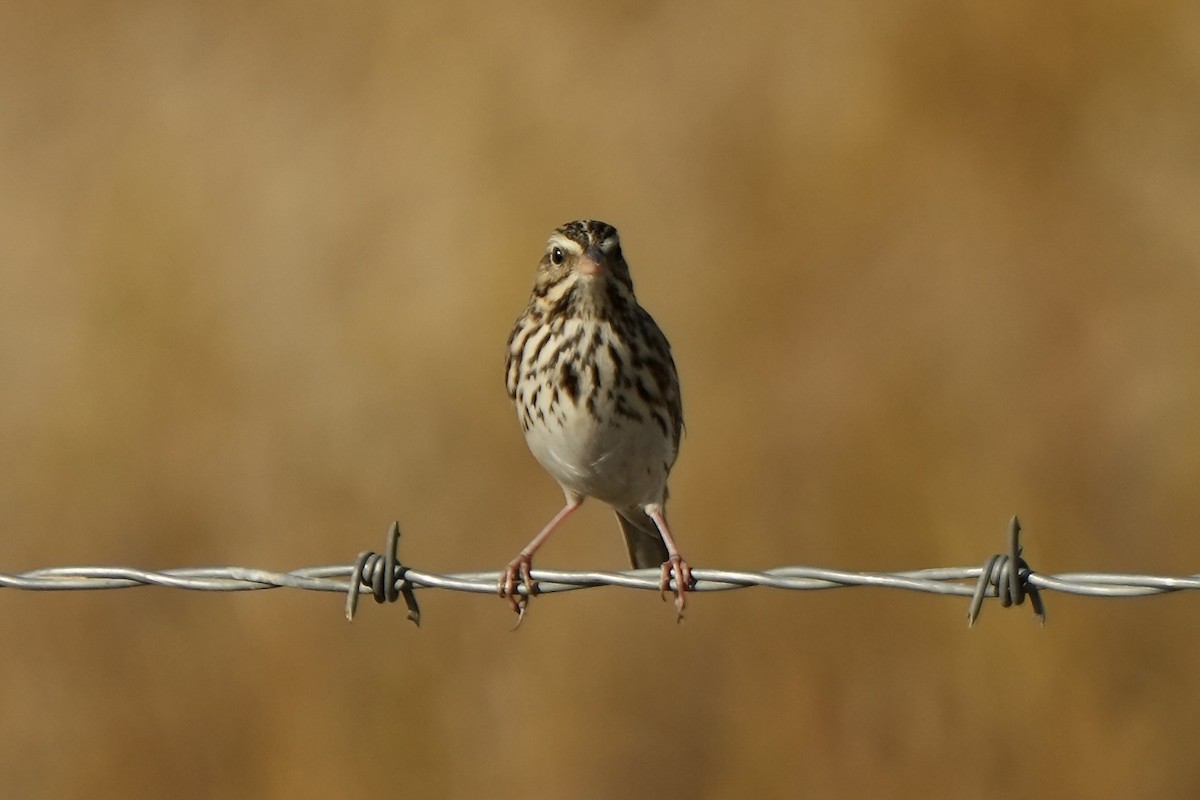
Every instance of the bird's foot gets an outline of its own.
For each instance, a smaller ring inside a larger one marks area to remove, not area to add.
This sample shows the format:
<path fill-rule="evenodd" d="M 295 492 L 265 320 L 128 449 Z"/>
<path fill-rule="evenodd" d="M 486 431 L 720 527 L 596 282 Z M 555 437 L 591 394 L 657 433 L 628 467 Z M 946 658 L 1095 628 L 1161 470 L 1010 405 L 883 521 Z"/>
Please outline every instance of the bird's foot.
<path fill-rule="evenodd" d="M 686 604 L 686 592 L 693 587 L 693 580 L 690 566 L 677 554 L 671 556 L 667 562 L 663 562 L 660 583 L 660 594 L 665 602 L 668 591 L 672 591 L 674 595 L 674 602 L 678 615 L 677 621 L 682 621 Z M 674 578 L 675 585 L 673 591 L 671 587 L 672 578 Z"/>
<path fill-rule="evenodd" d="M 518 627 L 523 619 L 530 598 L 537 593 L 537 586 L 531 577 L 532 556 L 524 554 L 520 554 L 511 561 L 500 577 L 498 585 L 498 593 L 500 597 L 507 598 L 514 612 L 518 614 Z M 522 584 L 526 590 L 523 594 L 517 586 Z"/>

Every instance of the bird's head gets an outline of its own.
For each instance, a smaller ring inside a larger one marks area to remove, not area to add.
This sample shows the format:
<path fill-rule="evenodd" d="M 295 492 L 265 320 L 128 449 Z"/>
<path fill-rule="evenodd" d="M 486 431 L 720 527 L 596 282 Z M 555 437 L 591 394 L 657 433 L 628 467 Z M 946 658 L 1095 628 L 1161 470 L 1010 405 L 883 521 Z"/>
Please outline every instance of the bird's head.
<path fill-rule="evenodd" d="M 539 265 L 534 294 L 555 303 L 579 304 L 579 310 L 589 307 L 601 307 L 612 302 L 618 295 L 633 294 L 633 288 L 628 266 L 623 256 L 617 230 L 609 224 L 593 220 L 578 220 L 560 226 L 549 237 L 543 257 Z"/>

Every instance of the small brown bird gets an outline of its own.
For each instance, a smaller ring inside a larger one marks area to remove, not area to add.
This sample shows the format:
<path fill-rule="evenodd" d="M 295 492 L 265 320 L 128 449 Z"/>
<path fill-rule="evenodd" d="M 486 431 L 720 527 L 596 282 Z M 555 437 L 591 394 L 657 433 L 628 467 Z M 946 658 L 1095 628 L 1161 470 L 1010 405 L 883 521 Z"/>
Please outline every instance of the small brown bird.
<path fill-rule="evenodd" d="M 616 229 L 602 221 L 582 220 L 562 225 L 551 234 L 537 272 L 529 305 L 515 324 L 508 341 L 507 387 L 532 454 L 559 484 L 565 494 L 565 505 L 510 563 L 499 581 L 499 592 L 522 617 L 536 586 L 530 576 L 533 555 L 553 532 L 588 496 L 613 506 L 634 568 L 662 567 L 660 586 L 664 599 L 674 577 L 675 604 L 681 618 L 692 581 L 690 568 L 680 555 L 665 517 L 668 475 L 676 459 L 683 427 L 679 380 L 667 339 L 649 314 L 638 304 Z M 522 597 L 517 583 L 523 583 L 528 593 Z"/>

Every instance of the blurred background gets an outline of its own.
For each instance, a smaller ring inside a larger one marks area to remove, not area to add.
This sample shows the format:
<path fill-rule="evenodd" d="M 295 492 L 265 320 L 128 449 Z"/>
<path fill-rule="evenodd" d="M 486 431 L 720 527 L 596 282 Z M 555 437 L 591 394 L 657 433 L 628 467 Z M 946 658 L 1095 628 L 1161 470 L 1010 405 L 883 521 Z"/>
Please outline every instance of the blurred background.
<path fill-rule="evenodd" d="M 699 3 L 169 3 L 126 1 L 0 5 L 0 571 L 71 565 L 295 567 L 349 562 L 401 520 L 403 560 L 428 571 L 498 570 L 560 506 L 561 493 L 528 454 L 503 386 L 504 340 L 525 303 L 548 232 L 569 219 L 595 217 L 618 225 L 640 298 L 670 336 L 681 375 L 688 430 L 672 482 L 672 523 L 693 566 L 755 569 L 794 563 L 877 571 L 978 564 L 1003 547 L 1008 516 L 1021 514 L 1029 562 L 1043 572 L 1090 570 L 1189 574 L 1200 567 L 1200 6 L 1186 2 L 1001 3 L 901 2 Z M 683 625 L 655 594 L 602 589 L 538 599 L 519 633 L 501 599 L 425 591 L 421 630 L 369 602 L 348 626 L 337 595 L 279 591 L 226 595 L 140 588 L 118 592 L 0 593 L 0 778 L 6 797 L 237 797 L 524 794 L 543 797 L 1002 796 L 1014 782 L 1057 796 L 1176 798 L 1200 793 L 1196 596 L 1100 601 L 1052 594 L 1045 630 L 1023 609 L 989 607 L 968 631 L 965 600 L 867 589 L 805 594 L 755 590 L 694 597 Z M 540 554 L 542 568 L 624 568 L 624 549 L 609 511 L 591 503 Z"/>

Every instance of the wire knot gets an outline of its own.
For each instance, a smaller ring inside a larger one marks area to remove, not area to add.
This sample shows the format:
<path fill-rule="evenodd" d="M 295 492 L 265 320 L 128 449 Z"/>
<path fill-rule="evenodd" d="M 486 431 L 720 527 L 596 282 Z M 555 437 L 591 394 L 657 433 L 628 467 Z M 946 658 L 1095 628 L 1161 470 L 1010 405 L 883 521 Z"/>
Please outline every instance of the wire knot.
<path fill-rule="evenodd" d="M 403 596 L 408 609 L 407 618 L 419 627 L 420 621 L 420 611 L 411 584 L 405 577 L 408 569 L 399 562 L 397 554 L 400 532 L 398 521 L 394 521 L 389 530 L 385 552 L 381 554 L 370 551 L 360 553 L 350 580 L 345 610 L 348 621 L 352 621 L 356 611 L 359 596 L 364 586 L 368 588 L 377 603 L 394 602 Z"/>
<path fill-rule="evenodd" d="M 1030 599 L 1032 608 L 1038 621 L 1044 626 L 1046 617 L 1045 608 L 1038 589 L 1028 581 L 1033 572 L 1022 556 L 1022 548 L 1019 541 L 1021 526 L 1017 517 L 1013 516 L 1010 523 L 1008 553 L 992 555 L 985 563 L 977 583 L 967 615 L 969 626 L 973 626 L 981 611 L 984 598 L 988 595 L 990 586 L 993 595 L 999 599 L 1003 607 L 1023 604 L 1026 594 Z"/>

